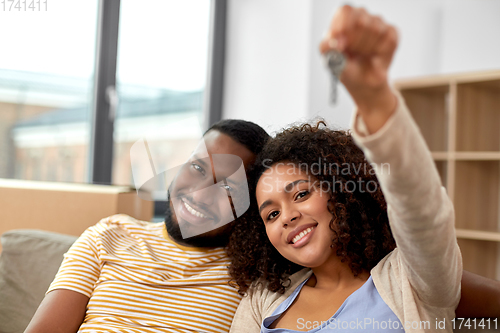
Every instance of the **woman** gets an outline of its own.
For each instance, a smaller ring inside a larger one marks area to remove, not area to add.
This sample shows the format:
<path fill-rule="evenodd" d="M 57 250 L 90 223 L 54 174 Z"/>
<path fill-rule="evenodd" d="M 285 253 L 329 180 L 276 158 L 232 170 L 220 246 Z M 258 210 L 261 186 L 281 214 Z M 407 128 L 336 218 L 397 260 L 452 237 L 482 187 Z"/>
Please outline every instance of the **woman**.
<path fill-rule="evenodd" d="M 455 308 L 460 301 L 461 259 L 455 236 L 453 207 L 443 188 L 429 152 L 401 97 L 391 90 L 387 81 L 387 72 L 397 45 L 397 31 L 377 17 L 368 15 L 364 10 L 344 6 L 335 16 L 326 39 L 320 47 L 323 53 L 333 46 L 349 57 L 341 79 L 358 107 L 353 122 L 353 134 L 323 128 L 320 123 L 316 126 L 305 125 L 289 129 L 280 134 L 266 146 L 253 172 L 255 197 L 246 220 L 235 227 L 229 251 L 233 261 L 230 271 L 241 292 L 246 292 L 251 283 L 260 282 L 242 302 L 233 322 L 232 332 L 254 332 L 325 331 L 337 329 L 341 331 L 396 332 L 452 331 Z M 263 323 L 254 320 L 256 312 L 266 314 Z M 265 223 L 257 223 L 253 214 L 257 214 Z M 303 266 L 312 270 L 298 272 Z"/>

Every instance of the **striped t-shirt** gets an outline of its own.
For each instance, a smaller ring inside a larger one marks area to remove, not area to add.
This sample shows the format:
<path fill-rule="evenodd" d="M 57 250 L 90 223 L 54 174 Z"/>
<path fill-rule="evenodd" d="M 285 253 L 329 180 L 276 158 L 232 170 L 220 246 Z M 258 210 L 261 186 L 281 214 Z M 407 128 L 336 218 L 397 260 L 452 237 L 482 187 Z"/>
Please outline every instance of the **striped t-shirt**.
<path fill-rule="evenodd" d="M 229 277 L 227 270 L 230 261 L 222 248 L 204 249 L 179 246 L 166 236 L 164 224 L 139 221 L 125 215 L 116 215 L 102 220 L 94 226 L 87 229 L 64 256 L 64 260 L 48 292 L 57 289 L 69 289 L 90 297 L 84 321 L 78 332 L 227 332 L 240 299 L 237 290 L 228 285 Z"/>

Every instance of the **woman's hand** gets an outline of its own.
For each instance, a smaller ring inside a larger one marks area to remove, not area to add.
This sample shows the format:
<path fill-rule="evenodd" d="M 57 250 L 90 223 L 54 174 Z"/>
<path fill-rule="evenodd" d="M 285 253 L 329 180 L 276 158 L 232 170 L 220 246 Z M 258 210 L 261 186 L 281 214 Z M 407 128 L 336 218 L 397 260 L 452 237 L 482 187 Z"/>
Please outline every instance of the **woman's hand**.
<path fill-rule="evenodd" d="M 384 22 L 380 17 L 371 15 L 362 8 L 354 8 L 347 5 L 340 8 L 335 14 L 325 37 L 320 46 L 320 50 L 323 54 L 335 48 L 346 56 L 347 62 L 340 79 L 352 97 L 370 133 L 376 132 L 385 122 L 396 109 L 396 98 L 390 88 L 388 81 L 388 71 L 398 43 L 398 38 L 396 28 Z"/>

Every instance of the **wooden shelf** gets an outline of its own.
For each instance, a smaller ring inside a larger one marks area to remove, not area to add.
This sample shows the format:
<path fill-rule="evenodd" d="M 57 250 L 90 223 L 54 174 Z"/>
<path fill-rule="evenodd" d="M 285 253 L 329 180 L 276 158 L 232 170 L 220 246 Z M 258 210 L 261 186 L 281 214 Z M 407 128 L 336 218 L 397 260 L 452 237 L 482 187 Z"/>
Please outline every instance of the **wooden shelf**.
<path fill-rule="evenodd" d="M 500 197 L 500 161 L 457 161 L 455 164 L 455 178 L 454 182 L 455 190 L 454 202 L 456 214 L 456 228 L 495 232 L 500 231 L 498 220 L 499 219 L 498 208 Z"/>
<path fill-rule="evenodd" d="M 450 159 L 450 153 L 448 152 L 431 152 L 431 154 L 434 160 L 437 161 L 445 161 Z"/>
<path fill-rule="evenodd" d="M 471 239 L 458 239 L 458 244 L 461 250 L 464 267 L 464 269 L 489 278 L 498 279 L 497 273 L 498 261 L 498 244 L 500 243 L 495 242 Z"/>
<path fill-rule="evenodd" d="M 433 159 L 437 161 L 457 160 L 468 161 L 480 161 L 495 160 L 500 161 L 500 152 L 483 151 L 479 152 L 454 152 L 438 151 L 436 152 L 431 152 Z"/>
<path fill-rule="evenodd" d="M 431 151 L 447 151 L 448 124 L 447 120 L 448 116 L 448 110 L 449 88 L 446 84 L 441 86 L 435 86 L 424 88 L 402 90 L 401 92 L 411 112 L 413 117 L 417 123 Z"/>
<path fill-rule="evenodd" d="M 450 74 L 442 74 L 412 78 L 405 78 L 397 80 L 394 84 L 395 88 L 399 90 L 425 88 L 456 83 L 485 82 L 496 80 L 500 79 L 500 70 L 496 70 L 492 71 L 485 71 Z"/>
<path fill-rule="evenodd" d="M 446 187 L 447 181 L 447 162 L 445 161 L 435 160 L 436 167 L 440 176 L 442 185 Z"/>
<path fill-rule="evenodd" d="M 500 70 L 493 71 L 446 75 L 440 75 L 400 80 L 394 83 L 403 96 L 430 149 L 442 182 L 455 206 L 456 223 L 458 243 L 461 248 L 465 269 L 488 277 L 500 279 L 500 100 Z"/>
<path fill-rule="evenodd" d="M 476 161 L 487 160 L 496 160 L 500 161 L 500 152 L 453 152 L 455 153 L 450 153 L 452 157 L 450 158 L 457 160 L 461 160 L 465 161 L 467 160 L 471 161 L 478 160 Z"/>
<path fill-rule="evenodd" d="M 487 151 L 500 152 L 500 79 L 484 82 L 461 83 L 457 85 L 457 113 L 456 118 L 457 122 L 456 151 Z"/>
<path fill-rule="evenodd" d="M 473 230 L 461 229 L 456 229 L 456 234 L 457 238 L 462 239 L 471 239 L 476 240 L 489 241 L 500 242 L 500 232 L 489 232 Z"/>

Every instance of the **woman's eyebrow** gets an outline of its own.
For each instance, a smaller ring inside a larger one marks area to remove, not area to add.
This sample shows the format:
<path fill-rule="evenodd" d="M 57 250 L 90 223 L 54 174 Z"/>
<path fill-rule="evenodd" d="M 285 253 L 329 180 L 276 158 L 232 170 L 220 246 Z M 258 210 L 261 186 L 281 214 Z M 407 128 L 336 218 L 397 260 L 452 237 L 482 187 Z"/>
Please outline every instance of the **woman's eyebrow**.
<path fill-rule="evenodd" d="M 309 182 L 309 180 L 305 179 L 301 179 L 297 180 L 288 184 L 284 187 L 284 191 L 286 192 L 290 192 L 293 188 L 294 186 L 298 184 L 303 183 Z"/>
<path fill-rule="evenodd" d="M 300 179 L 298 180 L 297 180 L 288 184 L 284 187 L 284 191 L 286 192 L 290 192 L 293 188 L 296 185 L 302 183 L 309 183 L 309 180 L 305 179 Z M 264 209 L 272 203 L 272 200 L 269 199 L 265 201 L 262 204 L 259 208 L 259 214 L 261 213 L 263 209 Z"/>
<path fill-rule="evenodd" d="M 263 209 L 264 209 L 272 203 L 272 200 L 269 199 L 269 200 L 264 201 L 262 205 L 261 205 L 259 209 L 259 213 L 260 215 Z"/>

